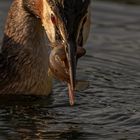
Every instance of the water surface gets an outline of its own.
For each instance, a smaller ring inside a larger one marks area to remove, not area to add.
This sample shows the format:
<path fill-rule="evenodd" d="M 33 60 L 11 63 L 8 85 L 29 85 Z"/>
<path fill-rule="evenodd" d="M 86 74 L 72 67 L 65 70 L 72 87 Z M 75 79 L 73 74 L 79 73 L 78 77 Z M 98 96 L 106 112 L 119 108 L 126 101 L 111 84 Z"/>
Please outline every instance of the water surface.
<path fill-rule="evenodd" d="M 79 140 L 140 140 L 140 15 L 140 6 L 135 6 L 104 2 L 92 2 L 92 23 L 91 32 L 87 46 L 87 55 L 79 61 L 78 72 L 78 78 L 88 80 L 90 83 L 90 87 L 84 91 L 76 93 L 76 104 L 72 107 L 69 106 L 67 94 L 67 89 L 63 83 L 54 83 L 54 93 L 48 98 L 43 97 L 39 98 L 31 97 L 17 97 L 17 100 L 13 99 L 1 99 L 0 104 L 0 140 Z M 7 10 L 10 3 L 6 1 L 2 0 L 0 2 L 0 38 L 2 38 L 2 32 Z"/>

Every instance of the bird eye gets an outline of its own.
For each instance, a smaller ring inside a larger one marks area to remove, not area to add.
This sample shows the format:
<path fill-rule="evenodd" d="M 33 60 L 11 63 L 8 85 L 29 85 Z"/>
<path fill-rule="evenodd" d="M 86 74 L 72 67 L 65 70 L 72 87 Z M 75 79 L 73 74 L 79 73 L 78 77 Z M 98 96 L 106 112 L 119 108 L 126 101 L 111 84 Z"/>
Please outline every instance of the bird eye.
<path fill-rule="evenodd" d="M 57 22 L 56 18 L 54 14 L 51 14 L 51 20 L 54 25 L 58 24 L 57 23 Z"/>

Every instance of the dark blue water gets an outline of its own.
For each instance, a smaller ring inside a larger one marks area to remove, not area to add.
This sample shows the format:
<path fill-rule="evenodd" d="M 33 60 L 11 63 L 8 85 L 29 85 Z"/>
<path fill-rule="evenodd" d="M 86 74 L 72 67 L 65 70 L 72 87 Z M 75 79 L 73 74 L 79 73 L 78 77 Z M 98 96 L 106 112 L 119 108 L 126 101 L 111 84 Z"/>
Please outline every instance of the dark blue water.
<path fill-rule="evenodd" d="M 78 92 L 76 94 L 76 104 L 72 107 L 69 106 L 67 94 L 67 88 L 61 83 L 54 82 L 54 92 L 49 98 L 43 97 L 38 98 L 34 97 L 19 97 L 11 99 L 0 99 L 0 140 L 75 140 L 140 140 L 140 6 L 136 5 L 128 5 L 116 3 L 100 2 L 92 2 L 91 6 L 92 10 L 92 23 L 91 32 L 87 46 L 87 55 L 79 61 L 78 72 L 79 78 L 87 80 L 90 82 L 90 87 L 84 91 Z M 2 38 L 2 31 L 6 15 L 9 5 L 8 1 L 0 0 L 0 38 Z"/>

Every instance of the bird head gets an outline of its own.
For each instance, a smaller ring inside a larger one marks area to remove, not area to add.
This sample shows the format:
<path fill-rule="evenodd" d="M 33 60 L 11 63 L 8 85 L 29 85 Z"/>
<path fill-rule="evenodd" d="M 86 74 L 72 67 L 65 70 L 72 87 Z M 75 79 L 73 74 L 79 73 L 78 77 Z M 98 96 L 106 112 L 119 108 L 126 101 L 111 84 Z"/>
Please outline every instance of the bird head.
<path fill-rule="evenodd" d="M 71 91 L 73 91 L 75 87 L 76 68 L 77 56 L 77 47 L 82 47 L 86 41 L 88 36 L 90 24 L 90 13 L 89 8 L 90 0 L 24 0 L 24 5 L 31 11 L 41 20 L 42 24 L 43 25 L 51 45 L 54 46 L 59 46 L 56 44 L 62 44 L 66 57 L 69 70 L 68 71 L 70 78 L 70 87 Z M 74 103 L 73 98 L 73 92 L 70 92 L 70 101 L 72 105 Z"/>

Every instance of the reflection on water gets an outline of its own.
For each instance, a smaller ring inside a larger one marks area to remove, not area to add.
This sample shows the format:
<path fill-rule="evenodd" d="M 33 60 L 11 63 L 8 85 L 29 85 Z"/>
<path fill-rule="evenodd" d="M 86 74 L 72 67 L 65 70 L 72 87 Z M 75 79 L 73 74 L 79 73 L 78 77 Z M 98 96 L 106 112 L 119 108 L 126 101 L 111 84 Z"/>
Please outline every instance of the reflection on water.
<path fill-rule="evenodd" d="M 140 62 L 140 25 L 139 27 L 140 19 L 139 17 L 140 13 L 140 7 L 138 6 L 123 5 L 119 4 L 104 2 L 96 2 L 92 3 L 92 26 L 91 33 L 87 47 L 87 55 L 79 61 L 78 74 L 80 79 L 85 79 L 90 81 L 90 87 L 84 91 L 76 93 L 76 104 L 73 108 L 69 106 L 67 94 L 67 90 L 61 83 L 54 83 L 54 92 L 49 98 L 43 97 L 12 97 L 1 97 L 0 102 L 0 140 L 15 140 L 15 138 L 21 140 L 40 140 L 95 140 L 133 140 L 131 139 L 139 140 L 140 136 Z M 4 1 L 0 1 L 0 28 L 2 29 L 6 13 L 9 3 L 3 0 Z M 2 30 L 0 30 L 0 35 L 2 38 Z"/>

